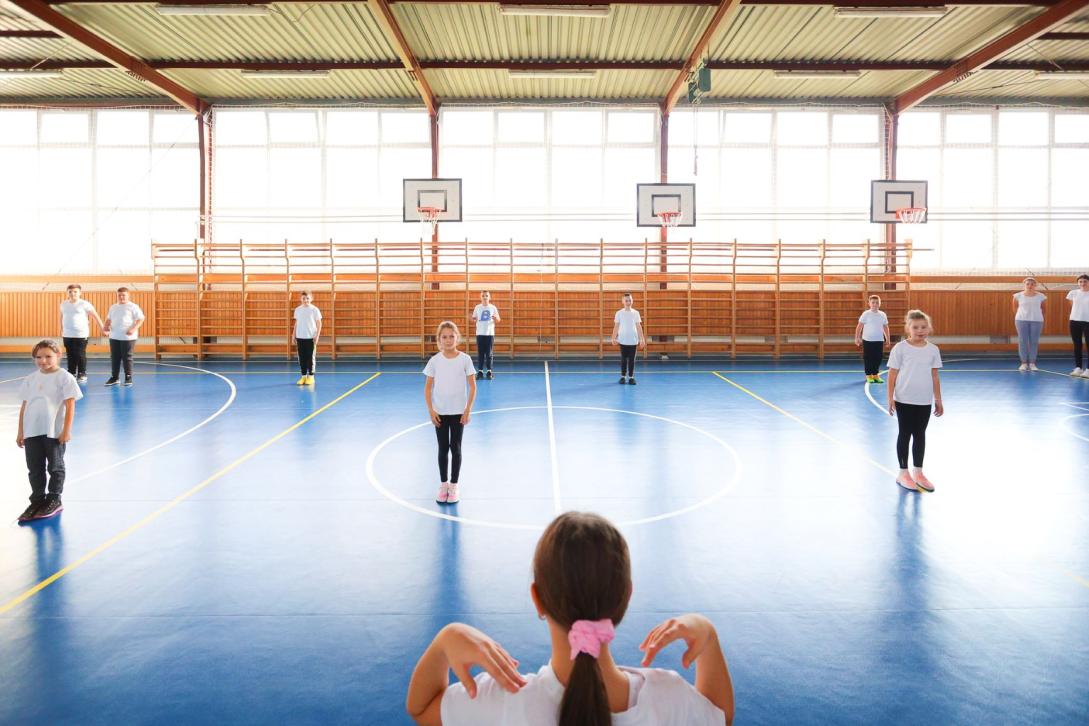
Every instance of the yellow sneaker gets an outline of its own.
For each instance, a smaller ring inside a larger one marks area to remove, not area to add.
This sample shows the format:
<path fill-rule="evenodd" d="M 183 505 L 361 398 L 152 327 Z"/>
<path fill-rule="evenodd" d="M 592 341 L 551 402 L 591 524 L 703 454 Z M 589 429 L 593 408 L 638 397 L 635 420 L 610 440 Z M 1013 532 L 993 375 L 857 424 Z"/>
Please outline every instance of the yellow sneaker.
<path fill-rule="evenodd" d="M 308 376 L 304 375 L 297 380 L 296 385 L 305 385 L 307 382 L 307 377 Z"/>
<path fill-rule="evenodd" d="M 306 383 L 311 385 L 315 384 L 315 376 L 313 375 L 308 375 L 306 378 Z"/>

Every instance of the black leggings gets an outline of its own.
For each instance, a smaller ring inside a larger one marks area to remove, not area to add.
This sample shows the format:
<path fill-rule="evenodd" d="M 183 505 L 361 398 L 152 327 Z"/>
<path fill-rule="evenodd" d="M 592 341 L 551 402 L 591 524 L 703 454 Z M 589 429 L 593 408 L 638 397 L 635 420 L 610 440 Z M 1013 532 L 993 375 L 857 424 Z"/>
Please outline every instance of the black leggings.
<path fill-rule="evenodd" d="M 863 340 L 862 343 L 865 373 L 868 376 L 878 375 L 883 356 L 884 341 L 869 341 Z"/>
<path fill-rule="evenodd" d="M 42 435 L 24 438 L 24 449 L 30 483 L 32 488 L 31 503 L 43 502 L 46 497 L 47 481 L 49 494 L 59 499 L 63 491 L 66 473 L 64 459 L 66 445 L 61 443 L 58 439 Z"/>
<path fill-rule="evenodd" d="M 440 415 L 440 424 L 435 428 L 438 442 L 438 460 L 441 482 L 458 483 L 459 476 L 462 460 L 462 452 L 461 448 L 464 429 L 460 414 Z M 449 464 L 451 477 L 447 478 Z"/>
<path fill-rule="evenodd" d="M 925 451 L 925 434 L 931 414 L 931 405 L 918 405 L 895 402 L 895 408 L 899 429 L 896 448 L 900 469 L 908 469 L 908 448 L 911 441 L 911 451 L 914 468 L 922 468 Z"/>
<path fill-rule="evenodd" d="M 637 346 L 620 344 L 621 356 L 620 364 L 621 376 L 625 376 L 634 377 L 634 372 Z"/>
<path fill-rule="evenodd" d="M 1088 346 L 1089 344 L 1089 322 L 1085 321 L 1070 320 L 1070 333 L 1073 344 L 1074 359 L 1077 368 L 1083 368 L 1083 338 Z"/>
<path fill-rule="evenodd" d="M 492 370 L 494 340 L 494 336 L 490 335 L 477 335 L 476 339 L 478 351 L 478 371 Z"/>
<path fill-rule="evenodd" d="M 133 356 L 133 351 L 137 342 L 133 340 L 117 340 L 110 338 L 111 368 L 111 378 L 116 379 L 119 377 L 119 373 L 123 364 L 125 374 L 127 379 L 132 376 Z"/>
<path fill-rule="evenodd" d="M 316 355 L 314 339 L 303 339 L 297 338 L 296 341 L 301 375 L 315 375 L 315 361 Z"/>
<path fill-rule="evenodd" d="M 67 361 L 67 369 L 69 373 L 75 376 L 86 375 L 87 364 L 86 351 L 88 342 L 88 338 L 76 338 L 64 337 L 63 341 L 66 353 Z"/>

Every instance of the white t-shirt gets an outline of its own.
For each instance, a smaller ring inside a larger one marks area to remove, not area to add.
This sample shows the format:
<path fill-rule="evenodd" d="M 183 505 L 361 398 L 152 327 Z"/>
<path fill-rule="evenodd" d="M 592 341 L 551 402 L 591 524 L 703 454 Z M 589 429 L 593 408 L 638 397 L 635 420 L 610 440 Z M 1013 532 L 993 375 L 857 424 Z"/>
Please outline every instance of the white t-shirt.
<path fill-rule="evenodd" d="M 496 306 L 490 303 L 486 306 L 482 304 L 477 304 L 473 311 L 473 316 L 476 320 L 476 335 L 481 336 L 495 336 L 495 317 L 499 314 Z"/>
<path fill-rule="evenodd" d="M 895 383 L 894 398 L 895 402 L 917 405 L 931 405 L 934 400 L 932 369 L 943 367 L 938 346 L 928 342 L 922 347 L 914 346 L 904 339 L 893 346 L 887 365 L 889 369 L 898 369 L 898 375 Z"/>
<path fill-rule="evenodd" d="M 60 305 L 62 316 L 62 336 L 69 338 L 89 338 L 90 328 L 88 314 L 96 312 L 94 307 L 88 300 L 79 299 L 74 303 L 68 300 L 63 301 Z"/>
<path fill-rule="evenodd" d="M 564 689 L 549 665 L 545 665 L 537 673 L 526 676 L 527 684 L 515 694 L 507 692 L 485 673 L 476 676 L 477 696 L 471 700 L 462 685 L 457 683 L 447 688 L 441 702 L 441 721 L 444 726 L 550 726 L 558 723 L 558 712 Z M 621 667 L 630 680 L 629 710 L 612 715 L 612 726 L 720 726 L 725 723 L 724 713 L 674 671 L 659 669 L 641 669 Z"/>
<path fill-rule="evenodd" d="M 886 314 L 882 311 L 873 311 L 868 309 L 862 313 L 858 321 L 863 324 L 862 336 L 862 340 L 871 342 L 884 341 L 885 339 L 884 328 L 888 326 L 888 319 Z"/>
<path fill-rule="evenodd" d="M 71 398 L 79 401 L 83 396 L 74 376 L 61 368 L 51 373 L 36 371 L 23 379 L 19 391 L 20 400 L 27 403 L 23 416 L 23 434 L 26 438 L 43 435 L 52 438 L 58 438 L 64 427 L 65 415 L 64 401 Z"/>
<path fill-rule="evenodd" d="M 625 345 L 637 345 L 639 341 L 638 331 L 636 326 L 641 323 L 641 317 L 638 311 L 633 308 L 631 310 L 621 309 L 617 311 L 614 317 L 614 323 L 619 323 L 617 338 L 618 343 Z"/>
<path fill-rule="evenodd" d="M 1043 322 L 1043 305 L 1046 299 L 1045 295 L 1038 292 L 1033 296 L 1028 296 L 1023 292 L 1018 292 L 1012 296 L 1018 303 L 1018 309 L 1015 315 L 1015 320 L 1039 322 Z"/>
<path fill-rule="evenodd" d="M 304 306 L 303 304 L 295 308 L 294 313 L 295 324 L 294 337 L 297 339 L 311 339 L 315 338 L 318 332 L 318 322 L 322 320 L 322 315 L 319 309 L 312 304 Z"/>
<path fill-rule="evenodd" d="M 1089 322 L 1089 292 L 1084 292 L 1079 289 L 1074 289 L 1070 291 L 1065 299 L 1073 301 L 1070 317 L 1070 320 Z"/>
<path fill-rule="evenodd" d="M 145 315 L 139 306 L 132 301 L 122 304 L 117 302 L 110 306 L 107 316 L 111 326 L 109 337 L 114 340 L 136 340 L 139 335 L 129 335 L 128 330 L 138 322 L 145 319 Z"/>
<path fill-rule="evenodd" d="M 466 353 L 460 351 L 456 357 L 448 358 L 440 351 L 428 361 L 423 371 L 424 375 L 434 379 L 432 391 L 432 405 L 435 411 L 441 415 L 463 414 L 468 402 L 467 378 L 476 373 L 472 360 Z"/>

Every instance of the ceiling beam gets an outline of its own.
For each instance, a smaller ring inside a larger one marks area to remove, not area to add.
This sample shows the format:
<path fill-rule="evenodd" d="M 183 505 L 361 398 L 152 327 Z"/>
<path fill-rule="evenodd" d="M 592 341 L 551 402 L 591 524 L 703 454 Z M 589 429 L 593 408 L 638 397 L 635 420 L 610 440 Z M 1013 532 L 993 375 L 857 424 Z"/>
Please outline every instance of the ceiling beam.
<path fill-rule="evenodd" d="M 1039 36 L 1036 40 L 1051 41 L 1084 41 L 1089 40 L 1089 32 L 1050 32 Z"/>
<path fill-rule="evenodd" d="M 1051 7 L 1062 0 L 740 0 L 743 5 L 859 7 L 880 8 L 908 6 L 914 7 L 964 6 Z M 260 0 L 43 0 L 49 5 L 82 4 L 149 4 L 153 3 L 173 5 L 232 4 L 244 5 L 255 4 Z M 712 7 L 719 4 L 719 0 L 570 0 L 558 4 L 591 5 L 654 5 Z M 412 3 L 419 4 L 500 4 L 500 0 L 386 0 L 390 4 Z M 344 4 L 347 0 L 274 0 L 279 4 Z M 502 0 L 502 4 L 515 5 L 534 5 L 549 4 L 539 0 Z"/>
<path fill-rule="evenodd" d="M 114 45 L 46 5 L 42 0 L 8 0 L 11 4 L 45 24 L 58 33 L 82 45 L 109 60 L 112 64 L 145 82 L 193 113 L 202 116 L 208 109 L 208 104 L 190 91 Z"/>
<path fill-rule="evenodd" d="M 62 36 L 52 31 L 44 30 L 0 30 L 0 38 L 29 38 L 52 39 L 60 39 Z"/>
<path fill-rule="evenodd" d="M 388 0 L 367 0 L 367 4 L 376 20 L 389 37 L 391 44 L 415 83 L 419 93 L 430 115 L 435 116 L 438 112 L 438 103 L 421 67 L 390 8 Z"/>
<path fill-rule="evenodd" d="M 892 104 L 894 112 L 898 114 L 911 108 L 932 95 L 1021 46 L 1039 37 L 1089 7 L 1089 0 L 1062 0 L 1032 19 L 919 84 L 897 97 Z"/>
<path fill-rule="evenodd" d="M 662 114 L 669 115 L 675 105 L 682 90 L 685 86 L 689 74 L 694 71 L 714 36 L 718 32 L 724 21 L 734 13 L 740 4 L 741 0 L 721 0 L 713 16 L 689 56 L 683 67 L 671 85 L 661 104 Z"/>

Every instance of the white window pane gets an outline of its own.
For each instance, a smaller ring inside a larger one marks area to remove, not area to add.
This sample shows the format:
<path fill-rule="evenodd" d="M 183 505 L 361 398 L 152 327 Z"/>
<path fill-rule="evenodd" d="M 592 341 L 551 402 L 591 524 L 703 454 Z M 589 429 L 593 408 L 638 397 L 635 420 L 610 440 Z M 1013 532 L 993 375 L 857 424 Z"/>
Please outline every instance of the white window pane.
<path fill-rule="evenodd" d="M 607 114 L 608 138 L 609 143 L 650 143 L 654 141 L 655 135 L 655 123 L 658 115 L 653 112 L 610 112 Z"/>
<path fill-rule="evenodd" d="M 1072 268 L 1083 272 L 1086 268 L 1086 247 L 1089 240 L 1089 221 L 1064 221 L 1051 223 L 1051 255 L 1050 266 L 1058 268 Z"/>
<path fill-rule="evenodd" d="M 717 203 L 716 208 L 737 209 L 769 208 L 774 206 L 772 186 L 772 151 L 768 148 L 728 148 L 722 150 L 722 161 L 721 194 L 712 194 Z"/>
<path fill-rule="evenodd" d="M 268 186 L 270 191 L 270 204 L 277 207 L 303 209 L 301 208 L 321 208 L 321 153 L 319 149 L 273 148 L 270 152 L 270 160 Z"/>
<path fill-rule="evenodd" d="M 91 152 L 89 148 L 62 148 L 60 149 L 41 149 L 40 154 L 39 191 L 42 208 L 61 208 L 86 207 L 91 206 L 92 177 Z"/>
<path fill-rule="evenodd" d="M 496 150 L 496 202 L 498 206 L 522 208 L 531 207 L 544 207 L 548 205 L 546 182 L 545 154 L 543 149 L 531 148 L 501 148 Z"/>
<path fill-rule="evenodd" d="M 998 201 L 1000 206 L 1017 208 L 1029 206 L 1036 207 L 1046 207 L 1048 203 L 1048 149 L 1027 149 L 1003 148 L 999 150 L 998 185 Z"/>
<path fill-rule="evenodd" d="M 834 114 L 832 120 L 832 141 L 836 143 L 857 144 L 879 143 L 880 134 L 880 117 L 874 114 Z"/>
<path fill-rule="evenodd" d="M 913 251 L 911 262 L 911 268 L 913 272 L 920 270 L 935 270 L 940 269 L 940 261 L 942 224 L 931 222 L 927 224 L 911 225 L 903 225 L 899 226 L 898 240 L 902 243 L 911 242 Z M 870 236 L 871 242 L 882 239 L 880 231 Z"/>
<path fill-rule="evenodd" d="M 979 144 L 990 143 L 992 138 L 992 117 L 988 114 L 958 114 L 947 114 L 946 121 L 946 143 L 955 144 Z"/>
<path fill-rule="evenodd" d="M 98 229 L 95 236 L 97 248 L 97 267 L 100 272 L 114 272 L 133 273 L 149 271 L 152 267 L 150 249 L 151 244 L 150 237 L 149 216 L 147 212 L 117 212 L 111 213 L 104 211 L 99 214 Z"/>
<path fill-rule="evenodd" d="M 993 208 L 993 157 L 990 149 L 946 149 L 945 154 L 945 169 L 943 207 L 950 208 Z"/>
<path fill-rule="evenodd" d="M 652 148 L 612 148 L 605 151 L 605 167 L 604 204 L 609 207 L 617 208 L 635 214 L 635 196 L 636 184 L 655 179 L 655 158 L 656 150 Z"/>
<path fill-rule="evenodd" d="M 951 269 L 987 269 L 993 267 L 993 251 L 994 245 L 992 224 L 988 222 L 945 222 L 943 231 L 942 266 Z"/>
<path fill-rule="evenodd" d="M 877 225 L 871 225 L 867 222 L 831 221 L 828 224 L 828 234 L 826 241 L 833 243 L 840 243 L 859 244 L 866 241 L 877 242 L 883 239 L 881 228 Z"/>
<path fill-rule="evenodd" d="M 318 139 L 317 124 L 317 114 L 313 112 L 269 112 L 269 131 L 271 143 L 316 143 Z"/>
<path fill-rule="evenodd" d="M 880 151 L 876 147 L 869 149 L 852 149 L 836 148 L 831 150 L 830 183 L 830 205 L 835 208 L 862 210 L 867 210 L 870 202 L 870 193 L 871 181 L 880 175 Z"/>
<path fill-rule="evenodd" d="M 552 155 L 552 204 L 554 208 L 587 207 L 596 207 L 601 205 L 603 196 L 602 185 L 602 166 L 600 150 L 591 150 L 560 148 L 554 148 Z"/>
<path fill-rule="evenodd" d="M 541 143 L 544 139 L 544 113 L 526 111 L 508 112 L 500 111 L 498 115 L 498 139 L 500 143 Z"/>
<path fill-rule="evenodd" d="M 727 143 L 740 144 L 766 144 L 770 143 L 771 137 L 772 115 L 768 113 L 742 113 L 726 112 L 724 118 L 723 142 Z"/>
<path fill-rule="evenodd" d="M 0 109 L 0 145 L 33 145 L 37 143 L 37 133 L 38 114 L 34 111 L 4 110 Z"/>
<path fill-rule="evenodd" d="M 95 247 L 93 238 L 92 216 L 90 210 L 81 212 L 52 212 L 39 216 L 39 244 L 31 254 L 34 261 L 25 272 L 51 273 L 56 274 L 61 271 L 70 272 L 94 272 L 94 255 Z"/>
<path fill-rule="evenodd" d="M 265 112 L 261 111 L 216 111 L 214 122 L 215 144 L 220 145 L 264 145 L 267 141 L 267 120 Z"/>
<path fill-rule="evenodd" d="M 149 114 L 145 111 L 122 110 L 124 111 L 98 111 L 96 119 L 96 140 L 99 145 L 147 145 L 149 141 Z"/>
<path fill-rule="evenodd" d="M 817 220 L 779 220 L 776 225 L 776 238 L 787 244 L 812 244 L 828 237 L 827 223 Z"/>
<path fill-rule="evenodd" d="M 1055 114 L 1055 143 L 1072 143 L 1085 144 L 1089 143 L 1089 113 L 1082 113 L 1078 114 Z"/>
<path fill-rule="evenodd" d="M 3 255 L 6 270 L 16 270 L 22 273 L 53 273 L 56 268 L 42 270 L 34 261 L 44 261 L 48 263 L 50 253 L 39 242 L 39 230 L 37 209 L 18 209 L 4 210 L 5 235 L 0 238 L 0 251 Z M 36 244 L 28 244 L 23 241 L 32 241 Z"/>
<path fill-rule="evenodd" d="M 1052 150 L 1052 164 L 1051 205 L 1057 207 L 1084 207 L 1088 205 L 1085 177 L 1086 171 L 1089 167 L 1089 149 L 1067 148 Z"/>
<path fill-rule="evenodd" d="M 378 113 L 371 111 L 356 111 L 332 111 L 326 112 L 326 143 L 333 145 L 376 145 L 378 141 Z"/>
<path fill-rule="evenodd" d="M 429 148 L 392 148 L 380 149 L 378 174 L 379 186 L 379 202 L 381 207 L 399 210 L 403 207 L 403 178 L 431 178 L 431 153 Z"/>
<path fill-rule="evenodd" d="M 478 211 L 493 206 L 493 150 L 489 148 L 453 148 L 443 146 L 442 168 L 444 176 L 462 179 L 463 193 L 463 203 L 467 209 Z"/>
<path fill-rule="evenodd" d="M 721 160 L 719 154 L 714 153 L 714 149 L 706 149 L 701 151 L 697 161 L 697 173 L 689 178 L 676 180 L 696 183 L 696 197 L 697 219 L 700 219 L 700 209 L 704 213 L 729 207 L 730 205 L 726 198 L 726 193 L 722 186 L 722 176 L 720 172 Z M 754 186 L 759 182 L 754 174 Z"/>
<path fill-rule="evenodd" d="M 174 147 L 152 149 L 151 186 L 151 205 L 158 208 L 195 207 L 199 206 L 199 151 L 191 147 Z"/>
<path fill-rule="evenodd" d="M 936 112 L 911 112 L 901 115 L 898 122 L 897 137 L 898 144 L 902 146 L 923 145 L 939 145 L 941 141 L 941 114 Z"/>
<path fill-rule="evenodd" d="M 777 185 L 778 198 L 780 206 L 790 208 L 824 208 L 827 204 L 827 151 L 823 149 L 780 149 L 778 154 Z"/>
<path fill-rule="evenodd" d="M 36 148 L 0 148 L 0 170 L 19 170 L 19 173 L 0 173 L 0 210 L 36 209 L 39 204 L 38 169 L 39 153 Z"/>
<path fill-rule="evenodd" d="M 1004 111 L 999 114 L 999 126 L 998 139 L 1000 145 L 1033 146 L 1046 146 L 1049 141 L 1049 114 L 1044 112 Z"/>
<path fill-rule="evenodd" d="M 731 220 L 723 223 L 721 234 L 717 235 L 718 239 L 725 240 L 737 240 L 741 242 L 767 244 L 775 239 L 774 222 L 762 220 Z"/>
<path fill-rule="evenodd" d="M 346 208 L 374 208 L 380 206 L 378 199 L 378 179 L 377 174 L 378 148 L 330 149 L 326 158 L 326 203 L 327 207 Z"/>
<path fill-rule="evenodd" d="M 41 143 L 87 143 L 89 139 L 89 114 L 84 112 L 53 112 L 41 114 Z"/>
<path fill-rule="evenodd" d="M 179 243 L 190 242 L 197 238 L 199 233 L 199 211 L 194 208 L 188 211 L 164 211 L 160 210 L 152 211 L 150 215 L 150 239 L 156 242 L 164 242 Z"/>
<path fill-rule="evenodd" d="M 553 111 L 551 115 L 552 127 L 552 143 L 567 145 L 600 145 L 602 141 L 602 135 L 603 113 L 599 111 Z"/>
<path fill-rule="evenodd" d="M 493 119 L 495 114 L 490 110 L 479 111 L 462 110 L 444 110 L 441 115 L 440 140 L 440 148 L 461 145 L 490 145 L 494 139 Z"/>
<path fill-rule="evenodd" d="M 96 202 L 98 207 L 107 209 L 115 207 L 148 207 L 149 201 L 150 177 L 149 173 L 150 157 L 149 149 L 145 147 L 136 149 L 120 148 L 100 148 L 97 153 L 96 172 Z"/>
<path fill-rule="evenodd" d="M 671 147 L 691 146 L 695 143 L 703 145 L 716 145 L 719 141 L 719 122 L 720 112 L 713 110 L 703 110 L 688 109 L 680 111 L 676 111 L 669 116 L 668 140 Z"/>
<path fill-rule="evenodd" d="M 157 144 L 198 144 L 198 134 L 197 122 L 194 117 L 187 114 L 177 113 L 155 113 L 153 120 L 153 141 Z"/>
<path fill-rule="evenodd" d="M 824 145 L 828 144 L 828 114 L 824 112 L 778 112 L 777 117 L 777 141 L 779 145 L 811 146 Z"/>
<path fill-rule="evenodd" d="M 265 207 L 267 199 L 267 151 L 264 147 L 255 149 L 222 148 L 216 151 L 215 181 L 212 187 L 216 208 L 244 207 Z"/>
<path fill-rule="evenodd" d="M 415 143 L 430 144 L 430 123 L 428 114 L 424 112 L 399 112 L 387 111 L 381 113 L 381 137 L 382 143 Z"/>
<path fill-rule="evenodd" d="M 928 202 L 931 207 L 941 207 L 942 192 L 941 173 L 941 152 L 939 148 L 901 148 L 897 152 L 897 178 L 903 180 L 920 180 L 928 182 Z"/>
<path fill-rule="evenodd" d="M 1048 223 L 1036 221 L 1001 221 L 997 223 L 998 241 L 996 266 L 1000 268 L 1022 268 L 1037 269 L 1048 266 Z"/>

